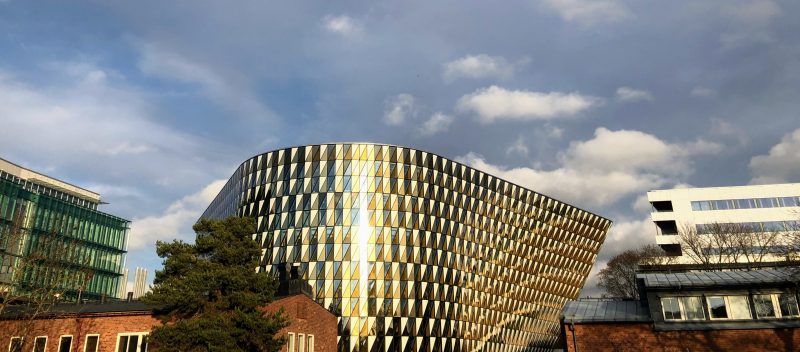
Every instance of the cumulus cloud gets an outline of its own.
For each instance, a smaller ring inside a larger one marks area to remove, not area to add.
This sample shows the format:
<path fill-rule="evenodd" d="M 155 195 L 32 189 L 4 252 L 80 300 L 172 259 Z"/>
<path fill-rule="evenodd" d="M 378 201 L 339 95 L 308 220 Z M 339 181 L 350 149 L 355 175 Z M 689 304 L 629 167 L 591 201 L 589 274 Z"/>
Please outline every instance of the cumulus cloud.
<path fill-rule="evenodd" d="M 629 16 L 630 14 L 626 7 L 617 0 L 545 0 L 545 4 L 560 15 L 566 22 L 575 22 L 584 25 L 594 25 L 617 22 Z"/>
<path fill-rule="evenodd" d="M 570 93 L 551 92 L 547 93 L 521 90 L 509 90 L 496 86 L 492 86 L 475 91 L 460 98 L 456 105 L 456 110 L 462 112 L 472 112 L 476 114 L 481 122 L 487 123 L 501 119 L 524 120 L 543 120 L 573 116 L 602 104 L 602 99 L 590 96 L 582 95 L 576 92 Z"/>
<path fill-rule="evenodd" d="M 653 101 L 654 99 L 653 95 L 649 92 L 645 90 L 639 90 L 629 87 L 619 87 L 616 92 L 616 97 L 619 101 L 626 102 Z"/>
<path fill-rule="evenodd" d="M 437 112 L 421 125 L 420 130 L 420 134 L 427 136 L 433 135 L 447 130 L 453 121 L 453 117 L 440 112 Z"/>
<path fill-rule="evenodd" d="M 767 155 L 761 155 L 753 157 L 750 161 L 749 167 L 753 176 L 751 183 L 756 184 L 794 182 L 800 182 L 800 169 L 797 168 L 800 163 L 800 132 L 800 128 L 783 137 L 780 143 L 773 146 Z"/>
<path fill-rule="evenodd" d="M 172 203 L 162 214 L 132 219 L 128 245 L 128 250 L 137 250 L 153 245 L 158 240 L 169 241 L 173 239 L 190 240 L 194 237 L 191 227 L 222 188 L 227 180 L 215 180 L 196 193 L 184 197 Z"/>
<path fill-rule="evenodd" d="M 397 126 L 403 124 L 407 118 L 415 116 L 417 112 L 414 96 L 404 93 L 396 96 L 390 99 L 386 103 L 386 107 L 384 115 L 384 122 L 389 125 Z"/>
<path fill-rule="evenodd" d="M 337 16 L 329 15 L 323 18 L 323 26 L 327 31 L 345 36 L 352 36 L 359 35 L 362 31 L 362 26 L 359 22 L 347 15 L 341 15 Z"/>
<path fill-rule="evenodd" d="M 443 78 L 449 83 L 459 78 L 469 78 L 474 79 L 487 78 L 506 79 L 514 76 L 515 64 L 508 62 L 505 58 L 498 56 L 490 56 L 483 53 L 478 55 L 469 55 L 447 63 L 444 66 Z"/>
<path fill-rule="evenodd" d="M 690 147 L 694 143 L 682 144 L 674 144 L 665 142 L 652 135 L 637 131 L 624 130 L 614 131 L 599 127 L 591 140 L 573 142 L 566 151 L 559 154 L 559 167 L 549 170 L 544 170 L 528 167 L 509 168 L 491 164 L 478 154 L 470 153 L 460 158 L 461 161 L 476 168 L 538 191 L 575 204 L 584 204 L 594 207 L 606 206 L 632 194 L 641 193 L 664 185 L 677 183 L 684 177 L 692 172 L 691 156 L 713 151 Z"/>
<path fill-rule="evenodd" d="M 529 153 L 529 149 L 527 146 L 523 137 L 519 136 L 506 150 L 506 155 L 512 155 L 516 154 L 525 157 L 527 157 Z"/>
<path fill-rule="evenodd" d="M 243 118 L 270 119 L 275 119 L 276 115 L 270 108 L 263 104 L 254 92 L 247 78 L 238 73 L 221 71 L 185 56 L 161 44 L 152 42 L 139 44 L 139 49 L 141 56 L 138 66 L 140 70 L 146 74 L 190 84 L 198 85 L 204 95 L 225 109 Z"/>

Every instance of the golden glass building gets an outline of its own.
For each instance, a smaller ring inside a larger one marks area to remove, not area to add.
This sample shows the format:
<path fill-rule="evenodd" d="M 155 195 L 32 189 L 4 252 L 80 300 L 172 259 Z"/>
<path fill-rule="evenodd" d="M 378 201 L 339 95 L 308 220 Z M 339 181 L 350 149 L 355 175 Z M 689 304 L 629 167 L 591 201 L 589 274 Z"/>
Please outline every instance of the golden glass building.
<path fill-rule="evenodd" d="M 298 265 L 301 276 L 313 287 L 316 300 L 339 315 L 339 351 L 535 351 L 553 348 L 559 335 L 559 315 L 566 301 L 577 298 L 610 225 L 609 220 L 438 155 L 410 148 L 377 144 L 356 143 L 300 146 L 268 152 L 244 161 L 204 213 L 203 217 L 251 216 L 257 219 L 255 239 L 264 245 L 260 270 L 272 270 L 286 263 Z"/>

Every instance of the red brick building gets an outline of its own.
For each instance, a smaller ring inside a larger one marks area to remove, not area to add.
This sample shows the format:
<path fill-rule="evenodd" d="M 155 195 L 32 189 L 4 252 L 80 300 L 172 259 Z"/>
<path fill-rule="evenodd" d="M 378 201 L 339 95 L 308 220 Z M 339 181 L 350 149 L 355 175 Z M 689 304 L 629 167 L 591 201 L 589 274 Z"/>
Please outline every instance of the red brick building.
<path fill-rule="evenodd" d="M 712 351 L 800 351 L 800 313 L 793 269 L 768 269 L 766 270 L 669 273 L 649 273 L 637 275 L 641 300 L 585 300 L 570 302 L 566 307 L 561 318 L 563 347 L 565 351 L 587 352 L 592 351 L 673 351 L 677 352 Z"/>
<path fill-rule="evenodd" d="M 152 328 L 161 322 L 152 315 L 152 307 L 137 301 L 117 301 L 104 303 L 70 304 L 58 305 L 49 315 L 32 321 L 16 319 L 10 314 L 4 319 L 0 319 L 0 351 L 14 351 L 55 352 L 114 352 L 118 351 L 137 352 L 147 351 L 147 336 Z M 265 311 L 274 312 L 282 310 L 290 323 L 287 327 L 281 330 L 277 337 L 288 337 L 292 339 L 284 346 L 283 351 L 296 352 L 321 352 L 336 351 L 337 317 L 315 302 L 300 289 L 278 298 L 265 307 Z"/>

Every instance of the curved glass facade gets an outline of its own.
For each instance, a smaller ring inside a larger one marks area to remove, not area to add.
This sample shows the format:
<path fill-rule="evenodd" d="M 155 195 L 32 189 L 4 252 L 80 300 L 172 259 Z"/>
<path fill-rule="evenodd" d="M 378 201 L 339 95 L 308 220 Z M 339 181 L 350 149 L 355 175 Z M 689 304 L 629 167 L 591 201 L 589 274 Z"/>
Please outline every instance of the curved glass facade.
<path fill-rule="evenodd" d="M 257 219 L 256 240 L 264 245 L 261 270 L 272 270 L 283 263 L 299 264 L 301 276 L 313 287 L 316 300 L 339 315 L 339 347 L 340 351 L 533 351 L 553 348 L 558 338 L 560 313 L 566 301 L 578 296 L 608 230 L 611 221 L 438 155 L 410 148 L 372 144 L 328 144 L 288 148 L 261 154 L 244 162 L 202 216 L 217 219 L 232 215 L 251 216 Z"/>

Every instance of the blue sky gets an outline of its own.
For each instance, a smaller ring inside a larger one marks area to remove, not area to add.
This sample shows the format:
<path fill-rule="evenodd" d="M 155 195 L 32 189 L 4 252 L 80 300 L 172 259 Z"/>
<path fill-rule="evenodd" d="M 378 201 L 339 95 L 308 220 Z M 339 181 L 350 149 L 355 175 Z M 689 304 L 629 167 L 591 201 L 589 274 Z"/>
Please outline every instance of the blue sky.
<path fill-rule="evenodd" d="M 466 1 L 340 2 L 190 1 L 32 1 L 0 0 L 0 155 L 9 160 L 99 192 L 109 203 L 102 210 L 133 220 L 127 266 L 161 267 L 153 249 L 155 240 L 192 239 L 191 225 L 239 163 L 257 153 L 291 145 L 340 141 L 372 141 L 416 147 L 453 158 L 615 220 L 594 271 L 616 252 L 655 240 L 644 195 L 650 189 L 800 181 L 800 20 L 800 3 L 795 1 L 743 0 L 649 2 L 616 0 Z"/>

